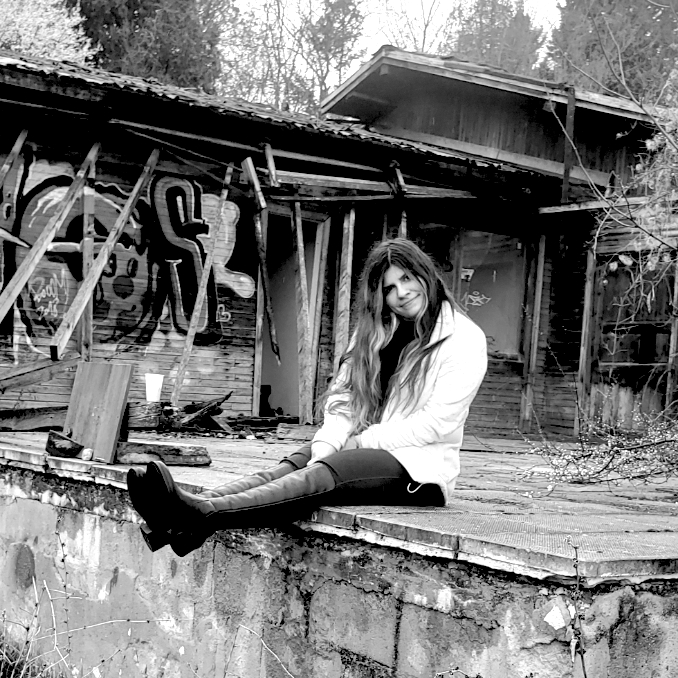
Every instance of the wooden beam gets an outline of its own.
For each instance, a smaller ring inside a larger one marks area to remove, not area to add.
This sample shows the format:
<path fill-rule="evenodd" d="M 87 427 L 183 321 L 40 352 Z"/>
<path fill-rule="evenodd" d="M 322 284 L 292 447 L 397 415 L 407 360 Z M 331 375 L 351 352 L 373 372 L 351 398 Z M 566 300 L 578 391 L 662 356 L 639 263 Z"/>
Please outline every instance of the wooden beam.
<path fill-rule="evenodd" d="M 576 436 L 580 433 L 583 422 L 581 419 L 588 410 L 587 401 L 591 376 L 591 344 L 594 283 L 596 264 L 596 255 L 592 246 L 587 253 L 587 261 L 584 294 L 584 301 L 577 381 L 577 410 L 574 424 Z"/>
<path fill-rule="evenodd" d="M 260 183 L 258 179 L 255 167 L 251 157 L 246 157 L 242 163 L 242 168 L 243 172 L 251 186 L 254 192 L 254 198 L 259 210 L 263 210 L 266 209 L 266 201 L 263 194 Z"/>
<path fill-rule="evenodd" d="M 88 180 L 83 189 L 83 215 L 82 256 L 82 279 L 85 280 L 93 264 L 94 241 L 95 191 L 96 163 L 92 163 L 88 176 Z M 93 340 L 93 319 L 94 303 L 91 295 L 84 309 L 80 322 L 80 329 L 79 350 L 83 361 L 91 361 Z"/>
<path fill-rule="evenodd" d="M 0 393 L 10 390 L 16 390 L 34 384 L 48 381 L 58 374 L 66 371 L 76 366 L 80 360 L 80 356 L 74 352 L 64 357 L 63 361 L 56 363 L 49 358 L 45 358 L 29 364 L 13 368 L 3 374 L 0 378 Z"/>
<path fill-rule="evenodd" d="M 271 145 L 268 143 L 264 143 L 264 149 L 266 160 L 269 178 L 269 182 L 270 186 L 276 188 L 280 186 L 277 176 L 276 166 Z"/>
<path fill-rule="evenodd" d="M 644 205 L 653 197 L 643 196 L 635 196 L 633 197 L 615 197 L 608 200 L 598 200 L 551 206 L 546 206 L 538 208 L 538 214 L 548 214 L 594 210 L 603 209 L 610 209 L 621 210 L 633 206 Z"/>
<path fill-rule="evenodd" d="M 50 218 L 10 281 L 0 294 L 0 321 L 4 318 L 11 308 L 22 289 L 30 278 L 50 244 L 63 224 L 77 199 L 84 184 L 91 163 L 95 162 L 101 145 L 95 142 L 61 202 L 54 215 Z"/>
<path fill-rule="evenodd" d="M 262 227 L 261 214 L 268 207 L 262 191 L 251 156 L 242 161 L 243 174 L 252 186 L 256 208 L 254 215 L 254 227 L 262 286 L 264 295 L 266 315 L 269 328 L 269 335 L 273 352 L 279 366 L 280 362 L 280 351 L 277 336 L 270 293 L 270 285 L 267 265 L 266 242 Z"/>
<path fill-rule="evenodd" d="M 670 335 L 669 352 L 667 370 L 667 381 L 665 405 L 665 410 L 674 409 L 674 401 L 678 376 L 675 371 L 678 369 L 678 266 L 678 258 L 674 262 L 674 280 L 672 304 L 673 311 L 671 316 Z"/>
<path fill-rule="evenodd" d="M 535 279 L 534 295 L 533 299 L 529 348 L 529 353 L 526 368 L 526 378 L 524 396 L 521 400 L 521 413 L 520 430 L 526 432 L 530 430 L 534 411 L 534 384 L 537 371 L 540 330 L 541 309 L 543 294 L 544 271 L 545 265 L 546 235 L 541 235 L 538 246 Z"/>
<path fill-rule="evenodd" d="M 334 358 L 334 371 L 336 375 L 341 357 L 347 351 L 349 340 L 349 333 L 351 294 L 352 266 L 355 218 L 355 211 L 352 207 L 344 216 L 341 255 L 338 282 L 338 290 L 335 323 Z"/>
<path fill-rule="evenodd" d="M 300 202 L 294 203 L 294 215 L 291 221 L 293 233 L 292 241 L 293 249 L 293 260 L 297 317 L 298 380 L 299 394 L 299 415 L 301 424 L 312 423 L 313 383 L 313 375 L 310 370 L 311 366 L 311 340 L 308 289 L 303 230 L 303 225 Z"/>
<path fill-rule="evenodd" d="M 575 158 L 574 137 L 574 120 L 576 105 L 575 88 L 569 84 L 566 88 L 568 96 L 566 114 L 563 163 L 564 167 L 561 194 L 561 203 L 568 203 L 570 176 L 572 171 Z"/>
<path fill-rule="evenodd" d="M 50 344 L 50 351 L 52 360 L 59 360 L 75 328 L 77 323 L 86 307 L 119 238 L 136 205 L 136 203 L 153 171 L 158 160 L 159 150 L 154 149 L 132 191 L 100 250 L 87 276 L 83 281 Z"/>
<path fill-rule="evenodd" d="M 253 380 L 252 407 L 252 416 L 256 417 L 260 416 L 261 383 L 262 379 L 263 354 L 264 318 L 266 311 L 261 268 L 259 268 L 258 275 L 256 305 L 255 332 L 254 357 Z M 261 222 L 261 230 L 264 243 L 266 243 L 268 226 L 268 209 L 262 211 L 260 218 Z"/>
<path fill-rule="evenodd" d="M 395 200 L 395 195 L 383 193 L 377 194 L 340 195 L 330 195 L 323 193 L 323 189 L 313 190 L 313 187 L 305 187 L 307 192 L 294 194 L 278 194 L 268 191 L 268 200 L 279 202 L 293 202 L 297 201 L 308 202 L 337 202 L 352 203 L 364 201 L 389 200 Z M 408 193 L 408 200 L 417 199 L 450 199 L 455 200 L 476 198 L 471 193 L 449 189 L 430 187 L 420 187 L 426 192 L 420 193 Z"/>
<path fill-rule="evenodd" d="M 227 199 L 233 171 L 232 166 L 228 166 L 225 174 L 218 204 L 216 223 L 211 234 L 206 249 L 204 262 L 184 345 L 175 377 L 170 400 L 172 406 L 176 407 L 179 402 L 184 379 L 188 364 L 191 357 L 194 340 L 201 318 L 201 312 L 207 292 L 207 288 L 212 270 L 216 248 L 223 225 L 223 214 L 225 203 Z"/>
<path fill-rule="evenodd" d="M 1 168 L 0 169 L 0 189 L 4 186 L 4 182 L 9 172 L 15 161 L 21 152 L 27 136 L 28 132 L 25 128 L 19 134 L 10 152 L 5 159 Z"/>
<path fill-rule="evenodd" d="M 492 162 L 507 163 L 526 169 L 561 178 L 564 172 L 564 167 L 563 163 L 507 151 L 491 147 L 456 140 L 441 136 L 422 133 L 400 128 L 379 127 L 380 131 L 413 141 L 433 145 L 476 156 Z M 590 178 L 595 185 L 602 186 L 607 186 L 609 179 L 609 173 L 596 170 L 573 167 L 571 172 L 570 179 L 582 183 L 588 183 Z"/>
<path fill-rule="evenodd" d="M 461 286 L 462 248 L 461 229 L 456 227 L 450 243 L 450 261 L 452 265 L 452 282 L 450 287 L 453 297 L 457 303 L 461 304 Z"/>
<path fill-rule="evenodd" d="M 316 393 L 319 355 L 319 348 L 322 325 L 322 314 L 325 287 L 331 223 L 331 217 L 317 225 L 312 278 L 312 287 L 310 304 L 311 312 L 311 366 L 310 371 L 313 378 L 313 392 Z"/>

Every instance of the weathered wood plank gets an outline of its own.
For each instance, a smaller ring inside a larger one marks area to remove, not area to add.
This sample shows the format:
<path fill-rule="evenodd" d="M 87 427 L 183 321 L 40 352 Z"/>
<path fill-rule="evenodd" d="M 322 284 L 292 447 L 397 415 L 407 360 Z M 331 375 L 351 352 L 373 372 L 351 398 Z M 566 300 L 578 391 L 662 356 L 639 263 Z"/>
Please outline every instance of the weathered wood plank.
<path fill-rule="evenodd" d="M 81 358 L 78 354 L 73 352 L 64 357 L 63 361 L 56 363 L 49 358 L 41 359 L 35 362 L 12 369 L 4 374 L 0 379 L 0 393 L 4 393 L 5 391 L 23 388 L 28 385 L 40 383 L 53 379 L 57 374 L 74 369 L 77 365 Z"/>
<path fill-rule="evenodd" d="M 62 354 L 96 286 L 116 244 L 142 192 L 156 165 L 159 155 L 159 149 L 154 149 L 132 191 L 100 250 L 87 276 L 83 281 L 50 344 L 50 352 L 53 360 L 58 360 Z"/>
<path fill-rule="evenodd" d="M 304 242 L 303 227 L 300 202 L 294 203 L 294 215 L 292 220 L 293 238 L 292 236 L 294 277 L 297 314 L 298 385 L 299 391 L 299 411 L 300 423 L 312 423 L 313 377 L 310 371 L 312 366 L 311 355 L 311 345 L 308 292 Z"/>
<path fill-rule="evenodd" d="M 260 416 L 261 385 L 263 361 L 264 316 L 266 312 L 261 269 L 260 267 L 258 273 L 256 306 L 255 327 L 254 361 L 253 374 L 252 409 L 252 416 Z M 267 243 L 268 219 L 268 209 L 262 211 L 261 216 L 261 228 L 263 241 Z"/>
<path fill-rule="evenodd" d="M 63 224 L 79 195 L 86 178 L 91 163 L 95 161 L 101 145 L 95 143 L 92 147 L 55 213 L 49 220 L 35 241 L 31 249 L 0 295 L 0 321 L 4 318 L 12 307 L 16 299 L 38 265 L 43 255 Z"/>
<path fill-rule="evenodd" d="M 200 466 L 207 466 L 211 464 L 211 459 L 206 447 L 202 445 L 174 443 L 162 443 L 146 441 L 120 441 L 117 446 L 115 463 L 133 465 L 147 464 L 152 461 L 161 461 L 167 465 Z"/>
<path fill-rule="evenodd" d="M 528 360 L 526 366 L 524 396 L 521 400 L 520 431 L 530 431 L 534 410 L 534 396 L 535 378 L 537 374 L 539 345 L 541 310 L 544 281 L 545 253 L 546 249 L 546 235 L 541 235 L 539 240 L 536 267 L 534 293 L 534 298 L 532 308 L 531 328 Z"/>
<path fill-rule="evenodd" d="M 570 176 L 573 168 L 575 157 L 574 116 L 575 118 L 576 103 L 575 90 L 574 86 L 568 85 L 566 88 L 568 96 L 564 139 L 563 176 L 561 191 L 561 203 L 568 203 L 569 192 Z"/>
<path fill-rule="evenodd" d="M 472 143 L 457 140 L 442 136 L 423 133 L 401 128 L 394 128 L 379 126 L 378 130 L 396 136 L 406 139 L 443 147 L 500 162 L 504 162 L 557 177 L 562 177 L 564 170 L 563 163 L 503 150 Z M 599 186 L 607 186 L 609 178 L 609 173 L 596 170 L 573 167 L 570 175 L 571 179 L 581 183 L 589 183 L 589 179 Z"/>
<path fill-rule="evenodd" d="M 94 257 L 94 229 L 95 207 L 95 191 L 96 163 L 92 163 L 88 175 L 88 179 L 83 190 L 83 223 L 82 250 L 82 268 L 83 282 L 86 278 L 93 265 Z M 80 330 L 79 349 L 83 361 L 91 361 L 93 337 L 93 315 L 94 303 L 91 295 L 85 306 L 80 322 Z"/>
<path fill-rule="evenodd" d="M 67 406 L 49 406 L 45 407 L 40 407 L 24 408 L 0 411 L 0 430 L 7 431 L 33 431 L 49 429 L 61 429 L 66 421 Z"/>
<path fill-rule="evenodd" d="M 313 379 L 313 388 L 315 392 L 318 367 L 320 339 L 322 320 L 322 314 L 329 247 L 329 241 L 331 225 L 331 217 L 317 225 L 312 281 L 311 308 L 312 315 L 311 348 L 311 372 Z"/>
<path fill-rule="evenodd" d="M 269 178 L 269 182 L 270 186 L 276 188 L 280 186 L 279 181 L 277 177 L 277 172 L 275 162 L 271 145 L 268 143 L 264 143 L 264 150 L 266 159 Z"/>
<path fill-rule="evenodd" d="M 223 225 L 225 203 L 227 199 L 234 167 L 229 166 L 226 171 L 218 205 L 217 222 L 213 227 L 213 231 L 206 247 L 206 255 L 202 270 L 189 325 L 185 339 L 182 354 L 178 365 L 170 400 L 172 406 L 177 406 L 181 395 L 181 391 L 188 364 L 191 357 L 194 340 L 201 320 L 201 314 L 214 261 L 216 248 Z M 236 223 L 240 212 L 234 210 L 229 213 L 229 218 Z"/>
<path fill-rule="evenodd" d="M 19 134 L 10 152 L 5 159 L 1 168 L 0 169 L 0 189 L 4 186 L 4 182 L 12 166 L 20 154 L 28 134 L 28 130 L 24 129 Z"/>
<path fill-rule="evenodd" d="M 593 248 L 589 248 L 587 255 L 587 262 L 584 295 L 584 301 L 577 381 L 578 412 L 575 421 L 575 435 L 578 435 L 582 424 L 581 418 L 588 409 L 586 405 L 591 376 L 591 351 L 592 317 L 596 255 Z"/>
<path fill-rule="evenodd" d="M 340 359 L 348 348 L 349 336 L 352 268 L 355 216 L 355 211 L 352 207 L 345 215 L 343 225 L 342 246 L 338 282 L 337 307 L 335 321 L 334 366 L 335 374 L 337 370 Z"/>
<path fill-rule="evenodd" d="M 310 441 L 318 430 L 320 428 L 315 425 L 310 425 L 278 424 L 276 431 L 276 435 L 278 439 L 282 439 L 304 441 Z"/>
<path fill-rule="evenodd" d="M 109 463 L 113 463 L 116 447 L 119 437 L 134 364 L 116 364 L 108 362 L 81 362 L 78 366 L 63 432 L 84 446 L 94 450 L 94 458 Z"/>

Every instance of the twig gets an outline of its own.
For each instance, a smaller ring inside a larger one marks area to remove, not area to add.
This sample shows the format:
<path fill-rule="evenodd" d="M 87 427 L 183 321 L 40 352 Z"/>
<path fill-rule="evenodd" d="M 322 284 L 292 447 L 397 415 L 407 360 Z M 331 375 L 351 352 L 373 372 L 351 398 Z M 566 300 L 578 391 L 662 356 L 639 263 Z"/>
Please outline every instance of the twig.
<path fill-rule="evenodd" d="M 289 671 L 285 666 L 280 658 L 265 642 L 260 634 L 240 623 L 239 626 L 256 636 L 260 641 L 263 646 L 278 662 L 285 673 L 291 678 L 296 678 Z"/>

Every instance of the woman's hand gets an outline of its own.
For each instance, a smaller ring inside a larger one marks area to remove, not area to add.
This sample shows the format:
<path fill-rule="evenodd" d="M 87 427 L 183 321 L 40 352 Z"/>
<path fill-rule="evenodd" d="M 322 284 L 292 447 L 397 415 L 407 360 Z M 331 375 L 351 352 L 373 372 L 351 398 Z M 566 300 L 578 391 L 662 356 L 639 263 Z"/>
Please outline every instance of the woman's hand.
<path fill-rule="evenodd" d="M 319 461 L 328 456 L 336 452 L 335 448 L 328 443 L 321 441 L 313 442 L 311 448 L 312 454 L 310 463 L 314 463 Z"/>

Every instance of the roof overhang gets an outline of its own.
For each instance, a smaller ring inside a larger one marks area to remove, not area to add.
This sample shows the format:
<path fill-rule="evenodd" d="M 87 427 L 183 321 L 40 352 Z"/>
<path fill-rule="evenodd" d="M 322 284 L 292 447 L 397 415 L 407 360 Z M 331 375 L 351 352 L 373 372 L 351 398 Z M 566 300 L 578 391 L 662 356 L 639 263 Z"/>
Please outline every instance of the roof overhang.
<path fill-rule="evenodd" d="M 394 105 L 387 98 L 375 99 L 373 83 L 375 77 L 390 67 L 406 69 L 457 81 L 514 93 L 557 103 L 567 104 L 568 96 L 567 85 L 554 83 L 525 76 L 511 75 L 499 69 L 456 59 L 431 56 L 408 52 L 387 45 L 380 48 L 369 61 L 339 86 L 322 102 L 321 113 L 355 117 L 356 103 L 363 102 L 366 112 L 371 106 L 383 106 Z M 651 122 L 652 118 L 645 109 L 629 99 L 575 89 L 576 107 L 630 119 Z"/>

